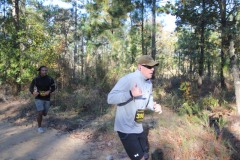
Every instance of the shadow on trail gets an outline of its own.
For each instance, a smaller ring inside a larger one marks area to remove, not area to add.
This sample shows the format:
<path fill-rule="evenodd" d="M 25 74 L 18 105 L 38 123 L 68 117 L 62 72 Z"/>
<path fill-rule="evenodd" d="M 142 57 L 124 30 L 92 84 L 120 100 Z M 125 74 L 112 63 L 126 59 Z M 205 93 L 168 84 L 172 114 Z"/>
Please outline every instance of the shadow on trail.
<path fill-rule="evenodd" d="M 160 149 L 155 149 L 151 155 L 152 159 L 153 160 L 164 160 L 163 150 L 159 148 Z"/>
<path fill-rule="evenodd" d="M 5 108 L 0 110 L 0 115 L 4 115 L 5 113 L 10 111 L 14 109 L 16 106 L 12 105 L 14 104 L 9 104 L 9 106 Z"/>
<path fill-rule="evenodd" d="M 12 101 L 14 102 L 2 103 L 0 105 L 0 112 L 2 116 L 1 115 L 1 120 L 16 124 L 23 125 L 27 125 L 35 119 L 35 111 L 34 104 L 31 102 L 27 101 L 23 102 L 19 101 Z"/>
<path fill-rule="evenodd" d="M 227 141 L 226 145 L 232 152 L 231 156 L 231 160 L 240 160 L 240 138 L 239 140 L 240 134 L 237 136 L 237 135 L 232 133 L 228 128 L 223 128 L 222 133 L 222 138 L 226 143 Z M 238 124 L 237 127 L 239 131 L 239 126 L 240 122 L 239 124 L 240 117 L 238 117 L 235 122 L 234 120 L 233 123 Z"/>

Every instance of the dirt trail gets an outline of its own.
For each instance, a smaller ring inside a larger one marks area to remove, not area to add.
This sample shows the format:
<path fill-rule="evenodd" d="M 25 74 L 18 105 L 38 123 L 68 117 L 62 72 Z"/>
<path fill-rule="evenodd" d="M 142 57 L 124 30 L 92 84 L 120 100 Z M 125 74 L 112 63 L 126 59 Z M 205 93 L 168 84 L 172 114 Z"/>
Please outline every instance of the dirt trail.
<path fill-rule="evenodd" d="M 71 119 L 75 122 L 79 123 L 77 128 L 73 128 L 68 124 L 69 116 L 60 116 L 53 109 L 49 111 L 49 117 L 44 117 L 43 125 L 46 129 L 46 132 L 42 134 L 37 133 L 37 125 L 35 119 L 35 111 L 34 104 L 30 102 L 16 100 L 9 103 L 0 103 L 0 160 L 111 160 L 111 155 L 114 160 L 129 160 L 119 139 L 116 133 L 112 132 L 112 126 L 107 124 L 113 120 L 108 118 L 109 114 L 91 120 L 77 119 Z M 179 136 L 179 131 L 186 129 L 191 129 L 191 127 L 187 127 L 189 122 L 185 121 L 174 115 L 174 113 L 167 108 L 163 108 L 164 112 L 160 117 L 158 114 L 150 114 L 144 118 L 149 129 L 148 136 L 150 147 L 150 153 L 153 153 L 159 157 L 175 157 L 174 159 L 178 159 L 177 157 L 183 157 L 178 149 L 179 143 L 187 138 Z M 224 130 L 222 138 L 225 140 L 229 140 L 237 152 L 232 155 L 232 159 L 238 159 L 239 155 L 240 137 L 240 132 L 239 128 L 240 124 L 240 117 L 233 118 L 229 123 L 229 127 Z M 194 152 L 202 156 L 211 153 L 203 148 L 211 148 L 211 142 L 219 143 L 213 138 L 210 142 L 208 136 L 212 134 L 204 131 L 198 132 L 196 136 L 194 133 L 187 135 L 190 130 L 183 133 L 190 137 L 201 137 L 198 142 L 199 145 Z M 162 124 L 158 132 L 154 127 L 157 121 Z M 110 126 L 110 132 L 104 131 L 109 129 Z M 198 129 L 202 131 L 202 127 Z M 155 160 L 159 160 L 159 158 L 155 158 Z M 185 154 L 190 152 L 185 151 Z M 205 145 L 200 145 L 206 143 Z"/>
<path fill-rule="evenodd" d="M 16 116 L 18 111 L 16 108 L 22 103 L 20 102 L 16 101 L 11 103 L 4 103 L 0 104 L 0 159 L 3 160 L 104 160 L 109 159 L 110 155 L 115 154 L 115 157 L 118 151 L 115 149 L 114 144 L 115 142 L 104 141 L 102 137 L 100 140 L 90 140 L 86 137 L 92 133 L 80 132 L 77 134 L 71 134 L 67 132 L 63 132 L 52 128 L 47 128 L 45 133 L 41 134 L 37 133 L 36 128 L 35 122 L 21 123 L 16 123 L 10 116 Z M 123 157 L 119 157 L 116 159 L 127 159 Z"/>

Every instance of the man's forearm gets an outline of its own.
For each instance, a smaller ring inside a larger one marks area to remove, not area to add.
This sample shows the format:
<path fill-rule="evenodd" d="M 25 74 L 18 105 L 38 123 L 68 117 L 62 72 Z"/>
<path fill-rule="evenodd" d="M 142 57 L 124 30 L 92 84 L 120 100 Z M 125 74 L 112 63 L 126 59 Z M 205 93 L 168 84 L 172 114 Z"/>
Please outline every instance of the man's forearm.
<path fill-rule="evenodd" d="M 131 98 L 132 100 L 132 96 L 131 96 L 129 91 L 120 91 L 122 92 L 116 91 L 111 91 L 108 96 L 108 104 L 118 104 L 126 102 L 130 100 Z"/>

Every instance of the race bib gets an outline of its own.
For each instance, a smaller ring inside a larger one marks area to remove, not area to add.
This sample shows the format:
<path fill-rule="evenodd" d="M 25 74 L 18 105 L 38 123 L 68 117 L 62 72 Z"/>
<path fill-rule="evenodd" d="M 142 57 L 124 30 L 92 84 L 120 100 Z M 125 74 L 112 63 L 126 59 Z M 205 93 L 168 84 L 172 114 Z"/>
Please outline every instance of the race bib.
<path fill-rule="evenodd" d="M 135 122 L 139 123 L 143 123 L 142 122 L 144 118 L 144 110 L 142 109 L 138 109 L 136 112 L 135 116 L 135 120 L 134 118 Z"/>

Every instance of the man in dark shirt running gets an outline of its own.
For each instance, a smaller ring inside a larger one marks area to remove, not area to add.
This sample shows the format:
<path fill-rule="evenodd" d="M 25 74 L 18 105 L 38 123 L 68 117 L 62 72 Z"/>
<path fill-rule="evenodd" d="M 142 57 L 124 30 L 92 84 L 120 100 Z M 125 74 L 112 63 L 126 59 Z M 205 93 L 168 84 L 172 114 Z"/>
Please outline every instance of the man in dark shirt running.
<path fill-rule="evenodd" d="M 30 91 L 35 97 L 35 103 L 38 114 L 37 113 L 38 131 L 39 133 L 43 133 L 44 131 L 41 125 L 43 117 L 47 115 L 48 110 L 50 106 L 50 94 L 55 91 L 55 85 L 54 81 L 51 77 L 47 75 L 48 69 L 46 66 L 42 66 L 37 70 L 39 71 L 39 75 L 32 80 L 30 87 Z"/>

